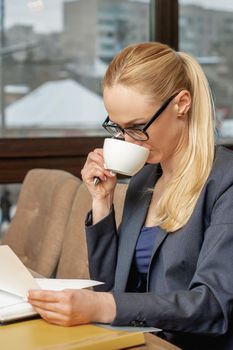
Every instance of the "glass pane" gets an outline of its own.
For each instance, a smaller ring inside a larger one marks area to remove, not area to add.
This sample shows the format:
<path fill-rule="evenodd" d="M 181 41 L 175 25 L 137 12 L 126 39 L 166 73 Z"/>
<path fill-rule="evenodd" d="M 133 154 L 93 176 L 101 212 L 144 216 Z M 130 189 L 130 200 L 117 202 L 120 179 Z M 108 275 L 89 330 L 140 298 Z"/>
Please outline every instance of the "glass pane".
<path fill-rule="evenodd" d="M 0 185 L 0 243 L 2 238 L 7 230 L 12 219 L 15 213 L 20 190 L 21 186 L 20 184 L 12 184 L 8 185 Z"/>
<path fill-rule="evenodd" d="M 188 52 L 194 55 L 202 66 L 207 76 L 212 90 L 216 108 L 218 143 L 232 143 L 233 139 L 233 48 L 232 44 L 233 38 L 233 2 L 230 0 L 180 0 L 179 22 L 180 42 L 180 50 Z"/>
<path fill-rule="evenodd" d="M 149 16 L 150 0 L 145 0 L 17 0 L 0 0 L 1 8 L 1 41 L 0 80 L 1 128 L 3 136 L 52 136 L 97 135 L 102 133 L 101 124 L 105 118 L 106 113 L 101 96 L 101 80 L 108 64 L 115 54 L 124 47 L 132 43 L 149 40 L 150 27 L 149 22 Z"/>

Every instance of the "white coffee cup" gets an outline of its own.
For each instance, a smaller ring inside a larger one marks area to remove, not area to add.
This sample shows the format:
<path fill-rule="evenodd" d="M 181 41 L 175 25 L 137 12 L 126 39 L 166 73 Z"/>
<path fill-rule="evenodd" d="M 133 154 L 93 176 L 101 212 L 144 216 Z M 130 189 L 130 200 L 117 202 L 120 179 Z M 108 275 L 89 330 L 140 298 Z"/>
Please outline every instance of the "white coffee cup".
<path fill-rule="evenodd" d="M 107 138 L 104 140 L 103 153 L 105 165 L 107 169 L 117 173 L 125 175 L 132 176 L 138 172 L 142 168 L 145 163 L 147 159 L 150 151 L 146 148 L 133 143 L 127 142 L 123 140 L 120 140 L 112 138 Z"/>

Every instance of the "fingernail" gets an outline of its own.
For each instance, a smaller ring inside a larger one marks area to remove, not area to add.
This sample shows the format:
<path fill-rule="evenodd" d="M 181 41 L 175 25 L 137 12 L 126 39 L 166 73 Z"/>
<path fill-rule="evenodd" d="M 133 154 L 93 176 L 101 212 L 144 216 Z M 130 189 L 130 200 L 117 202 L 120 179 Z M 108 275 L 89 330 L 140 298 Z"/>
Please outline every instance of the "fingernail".
<path fill-rule="evenodd" d="M 115 175 L 117 174 L 112 171 L 110 171 L 110 175 L 113 176 L 117 176 Z"/>

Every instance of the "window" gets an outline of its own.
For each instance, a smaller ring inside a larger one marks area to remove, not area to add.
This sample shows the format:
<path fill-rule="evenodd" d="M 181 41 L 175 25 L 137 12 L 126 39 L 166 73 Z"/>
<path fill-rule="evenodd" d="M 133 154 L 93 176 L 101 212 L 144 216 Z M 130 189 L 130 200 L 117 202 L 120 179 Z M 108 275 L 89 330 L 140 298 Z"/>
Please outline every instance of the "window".
<path fill-rule="evenodd" d="M 63 169 L 79 176 L 88 151 L 102 145 L 102 137 L 105 133 L 101 126 L 106 114 L 102 100 L 101 81 L 108 64 L 116 53 L 130 43 L 150 40 L 150 19 L 155 16 L 150 16 L 151 0 L 8 0 L 0 0 L 0 131 L 0 161 L 1 165 L 0 184 L 0 239 L 8 225 L 8 219 L 12 217 L 20 188 L 18 184 L 29 170 L 34 167 Z"/>
<path fill-rule="evenodd" d="M 202 66 L 208 78 L 215 102 L 216 110 L 216 124 L 218 136 L 218 142 L 228 143 L 232 143 L 233 135 L 233 51 L 232 43 L 233 37 L 233 2 L 225 0 L 220 1 L 210 0 L 180 0 L 179 32 L 179 48 L 194 55 Z"/>
<path fill-rule="evenodd" d="M 8 137 L 61 136 L 98 135 L 102 134 L 101 124 L 106 113 L 102 100 L 101 80 L 109 62 L 119 50 L 132 43 L 142 41 L 148 41 L 150 31 L 149 0 L 37 0 L 0 0 L 2 10 L 1 25 L 1 64 L 0 68 L 1 116 L 1 126 L 3 134 Z"/>

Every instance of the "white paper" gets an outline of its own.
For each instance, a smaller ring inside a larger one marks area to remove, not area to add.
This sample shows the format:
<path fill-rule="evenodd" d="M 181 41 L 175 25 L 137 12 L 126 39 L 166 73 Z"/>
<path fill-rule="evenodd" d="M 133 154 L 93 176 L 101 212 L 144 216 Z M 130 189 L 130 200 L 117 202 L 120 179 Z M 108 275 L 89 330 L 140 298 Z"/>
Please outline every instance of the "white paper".
<path fill-rule="evenodd" d="M 0 290 L 6 291 L 13 294 L 23 297 L 26 297 L 27 293 L 29 289 L 40 289 L 40 288 L 36 281 L 27 269 L 16 255 L 9 246 L 3 245 L 0 248 Z"/>
<path fill-rule="evenodd" d="M 36 312 L 30 304 L 26 300 L 26 296 L 29 289 L 59 290 L 68 289 L 77 289 L 86 288 L 101 284 L 101 282 L 91 280 L 75 279 L 58 279 L 34 278 L 12 250 L 7 246 L 0 246 L 0 322 L 4 322 L 23 318 L 27 316 L 36 315 Z"/>
<path fill-rule="evenodd" d="M 73 289 L 79 289 L 86 288 L 98 285 L 103 284 L 102 282 L 94 281 L 95 280 L 75 279 L 55 279 L 39 278 L 35 278 L 38 284 L 41 288 L 41 289 L 48 290 L 54 290 Z"/>
<path fill-rule="evenodd" d="M 1 309 L 10 305 L 13 305 L 18 304 L 26 301 L 21 297 L 8 293 L 9 292 L 0 291 L 0 309 Z"/>
<path fill-rule="evenodd" d="M 29 303 L 25 301 L 25 298 L 5 292 L 0 290 L 0 323 L 2 323 L 24 318 L 30 316 L 36 315 L 37 313 Z M 57 290 L 55 291 L 66 289 L 80 289 L 90 287 L 96 285 L 102 284 L 102 282 L 92 281 L 94 280 L 70 279 L 53 279 L 39 278 L 35 280 L 42 289 L 51 290 Z"/>

